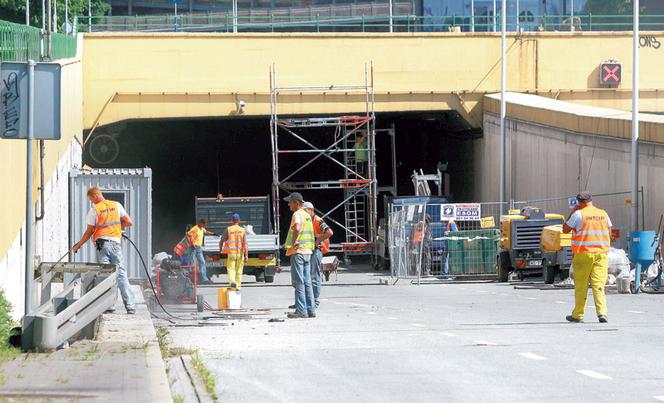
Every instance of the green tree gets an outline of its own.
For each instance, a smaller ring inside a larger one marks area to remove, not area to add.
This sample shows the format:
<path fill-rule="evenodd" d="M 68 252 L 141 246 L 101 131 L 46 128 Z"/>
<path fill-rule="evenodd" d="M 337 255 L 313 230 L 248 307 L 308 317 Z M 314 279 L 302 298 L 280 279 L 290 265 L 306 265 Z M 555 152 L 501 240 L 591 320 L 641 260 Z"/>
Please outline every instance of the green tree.
<path fill-rule="evenodd" d="M 0 0 L 0 19 L 18 23 L 25 23 L 25 0 Z M 68 0 L 68 11 L 70 24 L 73 24 L 74 17 L 87 15 L 88 9 L 88 0 Z M 41 27 L 42 21 L 42 4 L 41 0 L 30 0 L 30 22 L 32 26 Z M 91 0 L 92 12 L 92 16 L 105 15 L 110 8 L 107 0 Z M 65 21 L 65 0 L 57 0 L 57 15 L 58 31 L 62 31 L 62 25 Z M 53 4 L 56 0 L 51 0 Z"/>

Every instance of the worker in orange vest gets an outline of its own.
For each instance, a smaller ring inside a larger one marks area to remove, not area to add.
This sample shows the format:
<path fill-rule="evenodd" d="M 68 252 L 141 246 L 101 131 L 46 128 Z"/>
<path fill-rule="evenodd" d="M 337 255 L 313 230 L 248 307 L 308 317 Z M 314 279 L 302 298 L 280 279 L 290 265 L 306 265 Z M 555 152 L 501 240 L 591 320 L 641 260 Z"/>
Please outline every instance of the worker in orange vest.
<path fill-rule="evenodd" d="M 567 315 L 566 319 L 571 322 L 582 322 L 588 293 L 588 284 L 590 280 L 599 323 L 608 323 L 605 290 L 608 272 L 608 253 L 610 249 L 612 223 L 606 211 L 595 207 L 592 202 L 592 196 L 588 191 L 583 191 L 576 196 L 577 205 L 570 214 L 567 221 L 563 225 L 563 233 L 572 233 L 571 245 L 574 256 L 572 265 L 574 274 L 575 292 L 575 307 L 571 315 Z"/>
<path fill-rule="evenodd" d="M 228 276 L 228 280 L 231 287 L 241 289 L 241 285 L 243 272 L 244 263 L 248 260 L 248 251 L 246 239 L 246 232 L 244 228 L 240 226 L 240 215 L 236 213 L 232 215 L 232 225 L 225 230 L 220 239 L 220 245 L 221 253 L 227 255 L 226 266 Z"/>
<path fill-rule="evenodd" d="M 312 218 L 315 240 L 315 248 L 312 255 L 310 264 L 311 268 L 312 288 L 313 286 L 314 301 L 317 308 L 320 304 L 321 282 L 321 268 L 322 256 L 330 251 L 330 238 L 333 234 L 332 230 L 320 217 L 316 215 L 313 204 L 309 202 L 304 202 L 303 207 L 305 210 Z"/>
<path fill-rule="evenodd" d="M 122 264 L 122 250 L 121 246 L 122 230 L 134 224 L 121 203 L 105 199 L 101 190 L 96 186 L 88 189 L 87 196 L 93 205 L 86 215 L 87 228 L 81 239 L 72 249 L 75 254 L 92 236 L 97 252 L 97 263 L 116 265 L 117 284 L 125 307 L 128 314 L 135 314 L 134 296 L 129 284 L 125 268 Z M 114 307 L 110 307 L 109 311 L 114 311 Z"/>

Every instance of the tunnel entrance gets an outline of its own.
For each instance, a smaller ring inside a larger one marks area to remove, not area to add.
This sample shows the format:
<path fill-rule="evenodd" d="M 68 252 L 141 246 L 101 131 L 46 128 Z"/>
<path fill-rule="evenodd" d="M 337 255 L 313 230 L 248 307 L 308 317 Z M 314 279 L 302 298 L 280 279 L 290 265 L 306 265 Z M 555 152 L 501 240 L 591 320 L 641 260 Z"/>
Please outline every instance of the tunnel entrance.
<path fill-rule="evenodd" d="M 219 194 L 226 196 L 265 196 L 271 193 L 272 171 L 269 118 L 237 118 L 229 119 L 146 121 L 127 122 L 113 127 L 99 129 L 87 143 L 83 163 L 96 168 L 129 168 L 151 167 L 153 174 L 153 252 L 170 251 L 179 240 L 188 224 L 193 224 L 195 219 L 194 200 L 196 196 L 213 197 Z M 446 164 L 451 177 L 451 199 L 458 201 L 472 200 L 472 141 L 479 133 L 469 128 L 453 110 L 440 112 L 383 114 L 377 114 L 377 175 L 379 187 L 392 185 L 392 167 L 391 142 L 388 136 L 380 133 L 380 129 L 395 128 L 397 189 L 399 195 L 413 195 L 413 187 L 410 177 L 415 169 L 434 172 L 439 163 Z M 303 195 L 314 203 L 330 204 L 330 195 L 322 191 Z M 284 203 L 282 207 L 281 228 L 286 228 L 289 214 Z M 382 217 L 384 193 L 380 193 L 377 214 Z M 342 222 L 342 208 L 332 217 Z"/>

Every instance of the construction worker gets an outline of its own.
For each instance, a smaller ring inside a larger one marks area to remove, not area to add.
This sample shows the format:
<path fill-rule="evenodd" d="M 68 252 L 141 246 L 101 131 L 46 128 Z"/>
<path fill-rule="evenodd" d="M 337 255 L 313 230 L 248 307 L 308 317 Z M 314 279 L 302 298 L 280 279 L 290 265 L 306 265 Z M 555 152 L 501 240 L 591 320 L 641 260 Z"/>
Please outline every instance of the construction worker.
<path fill-rule="evenodd" d="M 572 264 L 573 268 L 575 288 L 575 307 L 571 315 L 567 315 L 566 319 L 571 322 L 582 322 L 583 320 L 588 291 L 589 279 L 592 290 L 599 322 L 604 323 L 608 322 L 605 289 L 608 272 L 608 253 L 610 249 L 611 231 L 612 224 L 606 211 L 595 207 L 592 202 L 592 196 L 588 191 L 584 191 L 575 196 L 578 204 L 571 212 L 567 222 L 563 224 L 563 233 L 572 233 L 571 247 L 574 255 Z"/>
<path fill-rule="evenodd" d="M 361 175 L 367 175 L 368 157 L 369 157 L 368 150 L 368 138 L 366 133 L 362 133 L 356 140 L 354 145 L 355 153 L 355 157 L 357 169 L 357 173 Z"/>
<path fill-rule="evenodd" d="M 92 236 L 97 252 L 97 263 L 116 265 L 117 284 L 126 310 L 128 314 L 135 314 L 134 296 L 129 284 L 125 268 L 122 265 L 122 251 L 121 247 L 122 229 L 131 226 L 133 222 L 121 203 L 105 199 L 99 187 L 90 187 L 87 192 L 87 196 L 93 205 L 86 215 L 87 228 L 81 239 L 72 249 L 75 254 Z M 108 311 L 114 311 L 113 306 Z"/>
<path fill-rule="evenodd" d="M 295 312 L 290 312 L 287 314 L 288 318 L 297 318 L 316 317 L 315 308 L 311 278 L 310 263 L 315 245 L 315 241 L 313 227 L 313 223 L 311 217 L 303 208 L 304 201 L 302 196 L 299 192 L 294 192 L 284 199 L 288 204 L 289 208 L 293 213 L 286 241 L 284 246 L 287 250 L 286 255 L 291 257 L 291 275 L 292 283 L 295 289 Z"/>
<path fill-rule="evenodd" d="M 200 275 L 200 284 L 212 284 L 207 275 L 206 264 L 202 247 L 205 234 L 206 235 L 217 235 L 206 229 L 208 221 L 206 218 L 200 218 L 197 223 L 187 233 L 187 235 L 193 248 L 194 258 L 198 264 Z"/>
<path fill-rule="evenodd" d="M 333 234 L 332 230 L 320 217 L 316 215 L 313 204 L 309 202 L 304 202 L 303 207 L 311 217 L 312 219 L 315 241 L 315 248 L 312 255 L 310 264 L 311 268 L 311 277 L 314 300 L 316 307 L 320 306 L 321 278 L 321 264 L 323 255 L 329 251 L 330 245 L 329 239 Z"/>
<path fill-rule="evenodd" d="M 220 239 L 220 247 L 221 253 L 227 255 L 226 266 L 228 276 L 228 280 L 231 287 L 241 289 L 242 276 L 244 264 L 248 259 L 248 251 L 246 239 L 246 233 L 244 228 L 240 226 L 240 215 L 236 213 L 232 215 L 232 226 L 228 227 L 222 235 Z"/>

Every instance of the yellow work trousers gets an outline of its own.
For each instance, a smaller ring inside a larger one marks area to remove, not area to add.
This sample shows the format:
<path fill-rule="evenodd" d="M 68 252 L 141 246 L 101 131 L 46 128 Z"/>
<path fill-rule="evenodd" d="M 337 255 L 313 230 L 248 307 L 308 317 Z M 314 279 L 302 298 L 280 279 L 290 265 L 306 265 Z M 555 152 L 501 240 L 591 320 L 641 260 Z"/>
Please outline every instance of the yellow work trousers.
<path fill-rule="evenodd" d="M 234 255 L 228 255 L 226 262 L 226 266 L 228 277 L 229 284 L 235 283 L 237 289 L 241 289 L 241 285 L 244 265 L 244 255 L 239 255 L 232 254 Z"/>
<path fill-rule="evenodd" d="M 605 285 L 607 280 L 608 270 L 608 255 L 605 253 L 575 253 L 573 259 L 573 269 L 575 288 L 575 307 L 573 311 L 572 316 L 577 319 L 583 319 L 588 293 L 588 288 L 589 280 L 592 289 L 597 315 L 607 315 L 607 308 L 605 292 Z"/>

